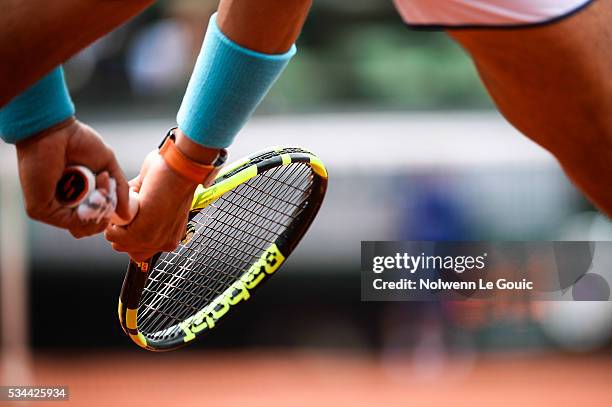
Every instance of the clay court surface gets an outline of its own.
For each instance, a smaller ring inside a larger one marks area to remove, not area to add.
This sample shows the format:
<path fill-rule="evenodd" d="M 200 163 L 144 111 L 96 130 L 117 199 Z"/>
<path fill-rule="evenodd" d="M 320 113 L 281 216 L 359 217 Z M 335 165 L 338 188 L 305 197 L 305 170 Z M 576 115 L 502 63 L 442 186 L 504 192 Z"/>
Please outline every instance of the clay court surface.
<path fill-rule="evenodd" d="M 461 359 L 440 363 L 434 368 L 426 362 L 421 368 L 408 356 L 378 357 L 330 351 L 280 351 L 203 353 L 189 352 L 166 354 L 150 354 L 135 348 L 134 352 L 67 356 L 47 354 L 34 356 L 34 381 L 40 385 L 65 384 L 70 386 L 70 402 L 36 402 L 31 405 L 117 406 L 317 406 L 497 406 L 612 406 L 612 356 L 561 356 L 509 355 L 467 360 Z"/>

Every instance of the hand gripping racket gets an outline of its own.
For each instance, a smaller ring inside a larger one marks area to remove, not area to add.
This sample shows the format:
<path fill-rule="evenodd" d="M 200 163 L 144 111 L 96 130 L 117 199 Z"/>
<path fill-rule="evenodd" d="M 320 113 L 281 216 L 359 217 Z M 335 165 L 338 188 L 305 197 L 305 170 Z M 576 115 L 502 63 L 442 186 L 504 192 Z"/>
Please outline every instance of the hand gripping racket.
<path fill-rule="evenodd" d="M 199 186 L 194 196 L 184 239 L 173 252 L 162 252 L 143 262 L 130 261 L 121 292 L 118 307 L 119 320 L 124 331 L 139 346 L 152 351 L 168 351 L 184 346 L 215 328 L 219 322 L 245 301 L 275 273 L 291 253 L 304 235 L 320 208 L 327 186 L 327 171 L 318 156 L 300 148 L 275 148 L 259 152 L 223 168 L 209 188 Z"/>

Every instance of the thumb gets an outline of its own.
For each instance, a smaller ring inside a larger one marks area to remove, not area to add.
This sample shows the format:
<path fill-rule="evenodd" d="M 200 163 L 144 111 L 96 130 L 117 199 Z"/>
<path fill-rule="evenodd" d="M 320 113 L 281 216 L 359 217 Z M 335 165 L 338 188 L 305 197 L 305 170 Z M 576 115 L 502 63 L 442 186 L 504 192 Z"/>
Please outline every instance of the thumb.
<path fill-rule="evenodd" d="M 142 183 L 142 175 L 140 174 L 128 182 L 130 189 L 133 190 L 138 193 L 140 190 Z"/>
<path fill-rule="evenodd" d="M 96 175 L 96 182 L 95 180 L 96 189 L 103 189 L 108 193 L 110 190 L 110 176 L 108 172 L 107 171 L 103 171 L 103 172 Z"/>
<path fill-rule="evenodd" d="M 145 158 L 142 165 L 139 173 L 136 177 L 129 181 L 129 185 L 130 189 L 138 193 L 140 190 L 143 181 L 147 173 L 152 160 L 154 160 L 156 155 L 158 154 L 156 150 L 149 152 Z"/>

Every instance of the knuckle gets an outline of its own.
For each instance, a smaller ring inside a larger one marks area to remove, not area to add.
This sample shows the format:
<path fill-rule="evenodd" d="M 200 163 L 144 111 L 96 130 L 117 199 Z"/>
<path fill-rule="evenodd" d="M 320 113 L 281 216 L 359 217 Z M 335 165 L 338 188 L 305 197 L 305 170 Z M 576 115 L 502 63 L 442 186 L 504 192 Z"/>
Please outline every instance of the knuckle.
<path fill-rule="evenodd" d="M 96 235 L 101 233 L 105 230 L 106 226 L 102 224 L 98 225 L 95 225 L 97 226 L 93 229 L 91 231 L 90 235 Z"/>
<path fill-rule="evenodd" d="M 114 162 L 116 158 L 115 156 L 115 152 L 113 148 L 109 144 L 105 144 L 106 152 L 112 159 Z"/>
<path fill-rule="evenodd" d="M 30 202 L 26 202 L 25 207 L 26 214 L 31 218 L 35 220 L 41 220 L 45 217 L 45 213 L 44 209 L 40 207 L 40 205 Z"/>
<path fill-rule="evenodd" d="M 104 155 L 108 161 L 108 165 L 111 166 L 115 164 L 116 162 L 116 158 L 115 153 L 112 147 L 111 148 L 108 144 L 104 144 L 104 148 L 103 151 Z"/>
<path fill-rule="evenodd" d="M 101 232 L 97 226 L 81 226 L 83 227 L 78 227 L 69 229 L 69 231 L 74 238 L 79 239 L 90 236 L 92 236 Z"/>
<path fill-rule="evenodd" d="M 86 234 L 79 230 L 71 229 L 69 231 L 74 238 L 79 239 L 80 239 L 86 236 Z"/>

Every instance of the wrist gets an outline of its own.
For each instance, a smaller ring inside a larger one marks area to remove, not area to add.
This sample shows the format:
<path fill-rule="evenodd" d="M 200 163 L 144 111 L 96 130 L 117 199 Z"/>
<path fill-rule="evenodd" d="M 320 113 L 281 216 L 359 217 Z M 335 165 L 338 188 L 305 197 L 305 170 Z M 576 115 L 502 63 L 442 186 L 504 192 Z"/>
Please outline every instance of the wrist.
<path fill-rule="evenodd" d="M 220 149 L 207 147 L 193 141 L 178 128 L 174 130 L 175 140 L 175 144 L 179 151 L 191 160 L 197 163 L 205 165 L 210 165 L 216 161 L 220 153 Z"/>
<path fill-rule="evenodd" d="M 54 133 L 58 131 L 62 130 L 75 124 L 77 121 L 75 116 L 70 116 L 70 117 L 60 122 L 29 137 L 23 140 L 15 142 L 16 147 L 18 147 L 29 144 Z"/>
<path fill-rule="evenodd" d="M 5 141 L 13 144 L 38 134 L 73 116 L 75 111 L 74 106 L 70 98 L 61 67 L 58 67 L 31 86 L 0 109 L 0 137 Z"/>
<path fill-rule="evenodd" d="M 179 176 L 195 184 L 202 184 L 206 186 L 210 185 L 213 181 L 220 168 L 224 163 L 227 157 L 227 153 L 225 149 L 217 149 L 204 147 L 192 141 L 185 135 L 176 128 L 172 128 L 167 134 L 159 148 L 159 154 L 163 159 L 166 165 Z M 181 139 L 180 144 L 183 150 L 178 146 L 177 139 L 177 135 Z"/>
<path fill-rule="evenodd" d="M 200 183 L 196 182 L 181 175 L 177 173 L 175 169 L 171 166 L 162 158 L 161 161 L 164 171 L 167 175 L 166 180 L 170 186 L 172 193 L 182 198 L 185 198 L 189 196 L 193 196 L 196 189 Z"/>
<path fill-rule="evenodd" d="M 204 41 L 177 116 L 177 125 L 193 140 L 212 147 L 223 148 L 228 147 L 274 83 L 296 51 L 295 45 L 282 54 L 267 54 L 243 47 L 226 36 L 219 27 L 214 13 L 210 20 Z"/>

